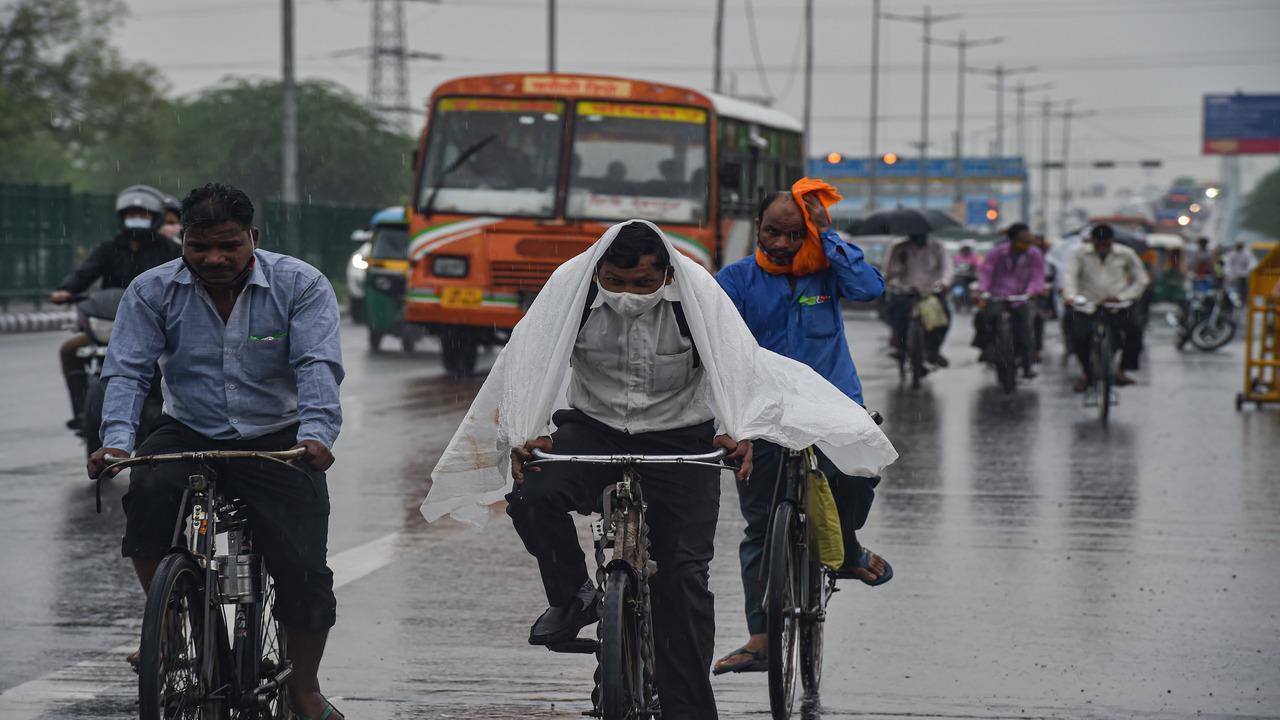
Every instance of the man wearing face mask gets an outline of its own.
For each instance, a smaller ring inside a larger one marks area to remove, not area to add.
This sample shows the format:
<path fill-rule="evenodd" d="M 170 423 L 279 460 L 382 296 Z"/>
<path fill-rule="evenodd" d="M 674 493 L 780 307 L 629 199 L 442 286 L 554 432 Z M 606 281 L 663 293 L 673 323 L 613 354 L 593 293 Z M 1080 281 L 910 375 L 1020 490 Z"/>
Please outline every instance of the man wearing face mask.
<path fill-rule="evenodd" d="M 116 198 L 116 214 L 121 230 L 114 238 L 95 247 L 84 261 L 64 279 L 48 298 L 51 303 L 65 304 L 84 293 L 96 282 L 100 281 L 100 288 L 125 288 L 139 274 L 178 257 L 181 250 L 158 232 L 162 226 L 164 213 L 163 194 L 150 186 L 137 185 L 124 189 Z M 77 356 L 77 350 L 90 344 L 88 336 L 82 333 L 67 340 L 60 349 L 60 360 L 73 411 L 73 418 L 67 422 L 67 428 L 79 430 L 83 418 L 87 379 L 85 373 L 85 360 Z"/>
<path fill-rule="evenodd" d="M 715 416 L 699 391 L 705 372 L 682 309 L 666 292 L 674 277 L 673 263 L 660 236 L 649 225 L 634 222 L 624 225 L 598 262 L 572 351 L 567 409 L 553 413 L 554 434 L 531 441 L 510 453 L 514 489 L 506 495 L 508 513 L 528 552 L 536 557 L 550 607 L 532 624 L 529 643 L 548 646 L 574 639 L 582 628 L 598 620 L 598 604 L 569 511 L 589 512 L 599 500 L 604 481 L 600 469 L 563 463 L 525 469 L 534 449 L 567 453 L 690 455 L 725 448 L 728 461 L 741 461 L 740 480 L 751 472 L 751 444 L 715 431 Z M 720 492 L 717 470 L 692 466 L 640 467 L 653 557 L 660 569 L 651 579 L 658 694 L 667 720 L 715 720 L 716 708 L 708 674 L 714 643 L 713 595 L 708 588 L 708 566 L 713 553 Z"/>
<path fill-rule="evenodd" d="M 163 222 L 159 230 L 160 234 L 168 238 L 180 247 L 181 243 L 179 236 L 181 229 L 181 202 L 172 196 L 164 195 L 163 202 L 165 210 Z"/>
<path fill-rule="evenodd" d="M 929 362 L 939 367 L 948 367 L 949 361 L 939 352 L 950 327 L 950 310 L 947 304 L 946 291 L 953 281 L 953 267 L 949 253 L 941 242 L 925 234 L 915 234 L 894 246 L 884 275 L 891 291 L 887 312 L 897 342 L 897 352 L 903 354 L 914 300 L 910 293 L 922 296 L 934 295 L 946 313 L 947 323 L 926 332 L 926 354 Z"/>
<path fill-rule="evenodd" d="M 333 290 L 320 271 L 295 258 L 258 249 L 259 231 L 253 224 L 254 206 L 244 193 L 230 185 L 210 184 L 192 191 L 183 202 L 183 257 L 144 273 L 129 286 L 121 302 L 102 375 L 106 387 L 102 423 L 103 446 L 87 462 L 90 478 L 103 472 L 107 456 L 126 457 L 136 448 L 139 455 L 218 450 L 276 451 L 303 448 L 306 473 L 271 463 L 240 462 L 223 474 L 223 488 L 246 503 L 254 520 L 255 542 L 277 587 L 273 616 L 287 628 L 287 654 L 294 667 L 288 682 L 291 708 L 302 718 L 342 718 L 321 694 L 317 674 L 330 626 L 335 625 L 336 605 L 326 554 L 330 508 L 325 471 L 335 462 L 331 449 L 342 425 L 338 386 L 343 378 L 339 337 L 339 311 Z M 122 499 L 126 522 L 121 554 L 131 559 L 145 593 L 163 556 L 169 551 L 172 530 L 193 465 L 172 463 L 132 469 L 128 491 Z M 163 373 L 164 413 L 145 439 L 136 437 L 140 407 L 158 361 Z"/>

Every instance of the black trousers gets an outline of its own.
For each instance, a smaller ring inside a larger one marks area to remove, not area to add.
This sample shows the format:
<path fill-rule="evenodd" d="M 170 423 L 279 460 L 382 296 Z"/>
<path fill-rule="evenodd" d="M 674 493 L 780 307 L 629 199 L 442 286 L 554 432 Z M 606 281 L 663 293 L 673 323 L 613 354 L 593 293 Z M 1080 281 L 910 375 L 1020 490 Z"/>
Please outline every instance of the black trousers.
<path fill-rule="evenodd" d="M 910 319 L 915 299 L 905 295 L 888 295 L 887 300 L 887 317 L 897 342 L 897 349 L 901 352 L 905 352 L 905 346 Z M 945 293 L 934 294 L 941 302 L 948 319 L 948 324 L 925 332 L 926 346 L 926 358 L 932 358 L 938 354 L 950 328 L 951 310 L 947 302 Z"/>
<path fill-rule="evenodd" d="M 1032 354 L 1035 344 L 1033 337 L 1033 310 L 1029 302 L 1010 308 L 1011 316 L 1011 327 L 1017 356 L 1024 370 L 1030 370 L 1032 362 Z M 996 311 L 991 305 L 976 314 L 974 318 L 975 336 L 972 345 L 986 352 L 995 340 L 998 316 Z"/>
<path fill-rule="evenodd" d="M 309 469 L 306 474 L 267 461 L 237 460 L 211 464 L 218 473 L 218 488 L 225 495 L 240 498 L 247 506 L 256 544 L 275 583 L 276 597 L 273 615 L 287 626 L 308 630 L 323 630 L 335 625 L 336 601 L 333 591 L 333 575 L 327 564 L 327 540 L 330 506 L 325 473 Z M 132 468 L 128 492 L 122 498 L 127 525 L 121 548 L 123 556 L 157 561 L 169 551 L 187 477 L 196 471 L 194 463 L 167 463 L 149 467 L 144 465 Z M 216 440 L 205 437 L 166 414 L 137 449 L 137 455 L 192 451 L 235 450 L 272 451 L 287 450 L 296 444 L 297 425 L 257 438 L 238 440 Z"/>
<path fill-rule="evenodd" d="M 755 635 L 767 633 L 767 621 L 763 606 L 766 581 L 762 576 L 767 529 L 777 487 L 779 469 L 787 452 L 774 443 L 758 440 L 753 443 L 753 467 L 751 477 L 745 482 L 738 483 L 739 501 L 742 513 L 747 522 L 744 537 L 739 546 L 739 555 L 745 599 L 745 609 L 749 633 Z M 862 551 L 855 532 L 865 525 L 879 479 L 844 475 L 819 451 L 819 467 L 826 475 L 839 512 L 845 548 L 846 564 L 852 564 Z"/>
<path fill-rule="evenodd" d="M 710 468 L 665 465 L 640 468 L 642 492 L 649 507 L 645 518 L 650 530 L 651 555 L 659 568 L 650 581 L 656 652 L 657 686 L 665 720 L 713 720 L 717 715 L 709 674 L 714 646 L 714 597 L 708 587 L 709 563 L 713 556 L 720 490 L 718 471 Z M 566 606 L 589 577 L 570 512 L 598 512 L 603 489 L 621 478 L 620 468 L 552 463 L 526 475 L 524 484 L 507 495 L 508 513 L 528 552 L 536 557 L 549 604 L 556 607 Z M 712 451 L 714 428 L 710 422 L 689 428 L 627 435 L 574 410 L 561 410 L 553 418 L 558 429 L 552 435 L 555 453 L 634 454 L 698 454 Z"/>
<path fill-rule="evenodd" d="M 1112 347 L 1121 353 L 1121 369 L 1126 371 L 1137 370 L 1143 346 L 1143 319 L 1138 306 L 1133 306 L 1107 315 L 1108 328 L 1112 341 Z M 1068 308 L 1066 322 L 1069 329 L 1072 349 L 1083 369 L 1087 380 L 1092 383 L 1094 370 L 1091 366 L 1090 357 L 1092 334 L 1093 315 Z M 1106 312 L 1100 309 L 1096 312 Z"/>

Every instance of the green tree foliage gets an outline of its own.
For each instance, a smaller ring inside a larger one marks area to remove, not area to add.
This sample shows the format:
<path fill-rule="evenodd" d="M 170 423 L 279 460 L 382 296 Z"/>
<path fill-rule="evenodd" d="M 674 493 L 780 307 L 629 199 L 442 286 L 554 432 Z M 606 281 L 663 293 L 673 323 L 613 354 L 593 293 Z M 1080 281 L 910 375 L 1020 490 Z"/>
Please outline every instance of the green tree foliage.
<path fill-rule="evenodd" d="M 1280 237 L 1280 169 L 1276 169 L 1266 176 L 1259 182 L 1246 201 L 1242 225 L 1271 237 Z"/>

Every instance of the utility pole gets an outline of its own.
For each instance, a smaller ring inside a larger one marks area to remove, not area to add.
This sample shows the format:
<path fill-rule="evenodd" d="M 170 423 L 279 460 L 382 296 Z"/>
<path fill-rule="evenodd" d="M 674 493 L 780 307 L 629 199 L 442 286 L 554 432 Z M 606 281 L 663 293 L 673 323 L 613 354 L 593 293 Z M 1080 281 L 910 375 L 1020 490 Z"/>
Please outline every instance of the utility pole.
<path fill-rule="evenodd" d="M 928 196 L 928 179 L 927 175 L 928 143 L 929 98 L 930 40 L 932 27 L 935 23 L 961 18 L 960 14 L 933 15 L 929 6 L 924 6 L 922 15 L 916 16 L 887 13 L 882 14 L 886 19 L 918 23 L 922 26 L 922 91 L 921 114 L 920 165 L 920 208 L 927 208 Z"/>
<path fill-rule="evenodd" d="M 958 53 L 958 65 L 957 112 L 954 155 L 955 192 L 954 199 L 956 204 L 962 204 L 964 200 L 963 158 L 964 154 L 964 104 L 967 50 L 972 47 L 993 45 L 1003 41 L 1002 36 L 977 40 L 969 40 L 962 31 L 956 41 L 927 38 L 928 43 L 938 44 L 955 48 Z"/>
<path fill-rule="evenodd" d="M 298 151 L 297 140 L 296 86 L 294 56 L 294 0 L 282 0 L 282 175 L 281 200 L 285 203 L 295 204 L 299 201 L 297 170 Z"/>
<path fill-rule="evenodd" d="M 1031 92 L 1049 89 L 1053 87 L 1053 83 L 1044 83 L 1030 87 L 1020 80 L 1015 87 L 1016 105 L 1017 144 L 1016 152 L 1018 157 L 1022 159 L 1024 172 L 1021 186 L 1019 215 L 1022 222 L 1029 223 L 1031 218 L 1030 205 L 1029 168 L 1027 162 L 1026 133 L 1026 118 L 1025 97 L 1027 92 Z"/>
<path fill-rule="evenodd" d="M 996 104 L 996 138 L 992 149 L 993 163 L 993 170 L 999 178 L 1004 176 L 1005 148 L 1004 100 L 1005 92 L 1005 80 L 1008 75 L 1032 72 L 1036 70 L 1036 66 L 1029 66 L 1017 68 L 1008 68 L 1002 63 L 998 63 L 993 69 L 977 68 L 968 68 L 969 72 L 994 76 L 996 83 L 994 87 Z M 993 185 L 999 206 L 1003 198 L 1003 184 L 997 181 Z M 1004 207 L 999 207 L 1002 212 Z"/>
<path fill-rule="evenodd" d="M 1040 189 L 1039 216 L 1037 224 L 1041 233 L 1048 235 L 1048 191 L 1050 140 L 1050 123 L 1052 102 L 1046 98 L 1042 103 L 1041 148 Z"/>
<path fill-rule="evenodd" d="M 803 161 L 806 168 L 810 155 L 812 143 L 811 133 L 812 127 L 812 85 L 814 41 L 814 0 L 805 0 L 804 30 L 805 34 L 805 54 L 803 104 L 803 124 L 804 128 L 803 153 Z"/>
<path fill-rule="evenodd" d="M 870 108 L 868 166 L 869 173 L 868 196 L 866 211 L 869 213 L 875 211 L 878 200 L 878 167 L 879 161 L 877 132 L 878 127 L 879 53 L 879 33 L 881 0 L 872 0 L 872 12 L 871 29 L 872 33 L 871 52 Z"/>
<path fill-rule="evenodd" d="M 722 90 L 724 23 L 725 0 L 717 0 L 714 27 L 714 36 L 713 43 L 715 56 L 713 66 L 713 92 L 720 94 Z"/>
<path fill-rule="evenodd" d="M 548 40 L 547 44 L 548 60 L 548 73 L 556 73 L 556 28 L 557 24 L 556 11 L 556 0 L 547 0 L 548 4 L 548 15 L 547 24 Z"/>

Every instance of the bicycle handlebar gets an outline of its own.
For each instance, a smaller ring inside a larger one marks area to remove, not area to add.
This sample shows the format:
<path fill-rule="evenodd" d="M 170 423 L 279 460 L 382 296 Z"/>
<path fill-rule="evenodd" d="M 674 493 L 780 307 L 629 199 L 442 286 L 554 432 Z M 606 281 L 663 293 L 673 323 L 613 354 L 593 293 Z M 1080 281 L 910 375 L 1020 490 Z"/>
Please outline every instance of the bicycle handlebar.
<path fill-rule="evenodd" d="M 106 469 L 122 469 L 136 465 L 172 462 L 202 462 L 216 460 L 245 459 L 261 459 L 288 465 L 290 461 L 302 459 L 306 454 L 305 448 L 297 448 L 285 451 L 206 451 L 160 454 L 118 459 L 114 456 L 107 456 L 104 460 Z"/>
<path fill-rule="evenodd" d="M 707 466 L 722 469 L 730 467 L 716 461 L 723 459 L 727 453 L 723 448 L 709 453 L 695 455 L 619 455 L 597 454 L 565 455 L 547 453 L 536 448 L 533 452 L 535 459 L 525 465 L 534 465 L 550 462 L 574 462 L 592 464 L 618 464 L 622 465 L 641 464 L 690 464 Z"/>

